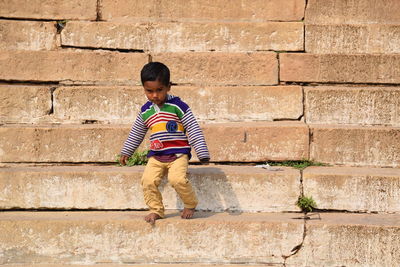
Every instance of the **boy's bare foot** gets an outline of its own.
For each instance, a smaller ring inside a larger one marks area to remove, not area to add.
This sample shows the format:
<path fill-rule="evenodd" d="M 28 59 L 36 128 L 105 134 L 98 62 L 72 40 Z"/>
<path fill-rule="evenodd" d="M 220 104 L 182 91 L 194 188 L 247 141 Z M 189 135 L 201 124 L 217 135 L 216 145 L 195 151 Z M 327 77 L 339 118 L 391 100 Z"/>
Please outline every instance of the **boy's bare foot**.
<path fill-rule="evenodd" d="M 161 219 L 161 218 L 158 214 L 154 213 L 151 213 L 146 216 L 145 217 L 145 221 L 151 224 L 152 225 L 154 225 L 156 220 Z"/>
<path fill-rule="evenodd" d="M 181 218 L 186 219 L 191 219 L 193 216 L 195 212 L 195 209 L 184 208 L 181 214 Z"/>

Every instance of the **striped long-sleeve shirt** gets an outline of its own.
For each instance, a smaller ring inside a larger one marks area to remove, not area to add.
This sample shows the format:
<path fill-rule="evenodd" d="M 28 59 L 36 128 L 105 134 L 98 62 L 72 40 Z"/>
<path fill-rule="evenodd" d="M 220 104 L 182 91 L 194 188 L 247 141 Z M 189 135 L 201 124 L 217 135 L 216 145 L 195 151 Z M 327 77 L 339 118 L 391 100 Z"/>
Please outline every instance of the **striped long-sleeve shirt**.
<path fill-rule="evenodd" d="M 190 158 L 191 147 L 193 147 L 199 159 L 209 159 L 210 157 L 204 137 L 199 125 L 190 109 L 188 105 L 182 101 L 179 97 L 168 95 L 166 101 L 161 108 L 149 101 L 141 107 L 141 111 L 138 115 L 134 123 L 127 139 L 125 142 L 121 152 L 122 155 L 131 156 L 144 139 L 146 132 L 150 129 L 151 133 L 150 138 L 150 150 L 147 157 L 155 155 L 178 154 L 188 154 Z"/>

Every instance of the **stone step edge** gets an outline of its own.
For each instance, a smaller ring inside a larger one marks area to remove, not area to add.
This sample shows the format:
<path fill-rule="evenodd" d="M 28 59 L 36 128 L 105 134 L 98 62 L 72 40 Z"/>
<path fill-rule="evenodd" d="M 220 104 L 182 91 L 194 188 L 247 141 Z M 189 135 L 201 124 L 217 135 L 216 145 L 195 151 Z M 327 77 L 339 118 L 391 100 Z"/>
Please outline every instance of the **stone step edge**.
<path fill-rule="evenodd" d="M 351 213 L 329 212 L 319 212 L 309 213 L 306 215 L 302 212 L 279 212 L 239 213 L 234 216 L 227 212 L 205 212 L 207 211 L 196 212 L 194 217 L 189 220 L 180 219 L 180 210 L 168 210 L 164 219 L 156 221 L 156 225 L 173 223 L 186 224 L 191 224 L 197 222 L 202 224 L 207 223 L 242 223 L 246 222 L 251 223 L 287 223 L 302 224 L 307 221 L 307 225 L 337 225 L 360 226 L 369 226 L 396 227 L 400 228 L 400 214 L 369 214 Z M 5 211 L 0 213 L 0 223 L 7 221 L 34 221 L 39 222 L 48 221 L 53 223 L 60 222 L 100 222 L 109 223 L 109 221 L 135 223 L 143 223 L 143 225 L 149 225 L 144 220 L 144 216 L 149 213 L 146 211 L 34 211 Z"/>

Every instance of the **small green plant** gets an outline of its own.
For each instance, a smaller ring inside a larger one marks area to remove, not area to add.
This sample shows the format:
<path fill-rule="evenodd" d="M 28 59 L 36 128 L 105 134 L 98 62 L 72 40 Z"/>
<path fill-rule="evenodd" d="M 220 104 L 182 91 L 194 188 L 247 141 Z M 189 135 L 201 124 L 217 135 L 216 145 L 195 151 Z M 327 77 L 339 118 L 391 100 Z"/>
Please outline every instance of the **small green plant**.
<path fill-rule="evenodd" d="M 274 162 L 266 162 L 271 166 L 282 166 L 291 167 L 299 169 L 304 169 L 310 166 L 326 166 L 326 164 L 321 163 L 308 160 L 303 160 L 299 161 L 292 161 Z"/>
<path fill-rule="evenodd" d="M 126 166 L 127 166 L 146 165 L 148 160 L 147 156 L 148 152 L 148 150 L 144 150 L 146 151 L 137 151 L 129 158 L 128 158 Z M 121 166 L 122 166 L 119 162 L 119 158 L 120 156 L 118 154 L 116 161 L 120 167 Z"/>
<path fill-rule="evenodd" d="M 308 196 L 302 196 L 300 197 L 299 197 L 296 203 L 297 206 L 304 212 L 310 212 L 317 207 L 316 203 L 311 196 L 307 197 Z"/>

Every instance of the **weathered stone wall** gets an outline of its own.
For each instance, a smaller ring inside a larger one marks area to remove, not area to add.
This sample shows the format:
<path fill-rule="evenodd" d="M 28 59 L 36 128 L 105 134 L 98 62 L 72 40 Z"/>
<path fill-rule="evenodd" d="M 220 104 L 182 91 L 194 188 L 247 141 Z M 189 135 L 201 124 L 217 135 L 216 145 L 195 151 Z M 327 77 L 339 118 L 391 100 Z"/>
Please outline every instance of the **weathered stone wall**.
<path fill-rule="evenodd" d="M 3 125 L 0 148 L 0 162 L 49 161 L 95 162 L 112 161 L 111 155 L 116 155 L 140 106 L 145 100 L 140 88 L 139 71 L 147 61 L 160 61 L 166 63 L 171 69 L 174 86 L 171 92 L 182 97 L 192 108 L 207 130 L 210 123 L 234 123 L 218 126 L 218 135 L 229 136 L 223 146 L 212 147 L 215 161 L 252 161 L 298 159 L 309 159 L 334 164 L 360 166 L 399 166 L 400 105 L 399 101 L 400 67 L 400 2 L 392 0 L 376 5 L 375 1 L 320 1 L 316 0 L 264 1 L 237 0 L 233 1 L 141 1 L 137 0 L 43 1 L 0 1 L 0 121 Z M 76 124 L 96 123 L 83 131 L 98 133 L 101 139 L 111 130 L 103 124 L 111 124 L 118 128 L 116 141 L 105 148 L 106 154 L 85 152 L 60 158 L 56 153 L 63 150 L 48 148 L 46 157 L 36 156 L 44 132 L 67 149 L 77 143 L 89 143 L 85 134 L 80 134 L 84 126 L 76 127 Z M 262 136 L 242 122 L 279 122 L 259 128 L 278 132 L 286 125 L 299 120 L 307 131 L 292 132 L 289 138 L 283 133 Z M 29 132 L 9 137 L 10 123 L 14 129 L 28 123 L 37 138 L 29 142 Z M 277 150 L 292 146 L 294 140 L 304 140 L 300 153 L 275 155 Z M 233 150 L 243 142 L 244 155 L 220 156 Z M 232 127 L 255 139 L 251 140 L 232 134 Z M 49 124 L 68 125 L 53 131 L 47 130 Z M 212 130 L 208 136 L 210 144 L 217 140 Z M 26 140 L 31 147 L 17 145 Z M 251 142 L 264 149 L 255 149 Z M 76 136 L 66 139 L 61 136 Z"/>

